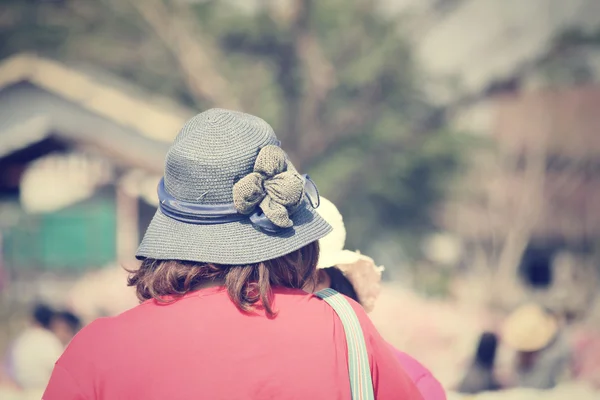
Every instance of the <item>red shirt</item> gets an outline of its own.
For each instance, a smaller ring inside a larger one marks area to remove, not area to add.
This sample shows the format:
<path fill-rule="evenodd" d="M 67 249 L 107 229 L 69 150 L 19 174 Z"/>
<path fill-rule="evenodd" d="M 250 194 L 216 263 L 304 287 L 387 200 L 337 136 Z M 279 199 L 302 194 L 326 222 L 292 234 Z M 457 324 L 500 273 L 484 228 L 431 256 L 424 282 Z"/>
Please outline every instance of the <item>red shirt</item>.
<path fill-rule="evenodd" d="M 328 399 L 350 399 L 346 343 L 342 323 L 327 303 L 301 290 L 279 289 L 274 290 L 274 305 L 279 314 L 271 320 L 262 313 L 247 315 L 238 310 L 222 288 L 210 288 L 191 293 L 168 305 L 148 301 L 116 317 L 99 319 L 84 328 L 73 340 L 57 363 L 43 400 L 190 399 Z M 376 399 L 422 400 L 421 395 L 402 368 L 392 349 L 380 336 L 358 303 L 352 303 L 363 328 L 368 349 Z"/>

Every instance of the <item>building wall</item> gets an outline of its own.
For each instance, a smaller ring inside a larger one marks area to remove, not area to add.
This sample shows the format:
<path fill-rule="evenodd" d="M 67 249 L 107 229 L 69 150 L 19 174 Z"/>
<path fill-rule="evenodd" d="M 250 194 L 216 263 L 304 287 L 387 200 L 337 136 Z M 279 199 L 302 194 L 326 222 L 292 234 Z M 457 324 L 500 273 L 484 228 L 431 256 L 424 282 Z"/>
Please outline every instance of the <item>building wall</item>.
<path fill-rule="evenodd" d="M 485 103 L 487 118 L 478 128 L 485 132 L 490 140 L 490 146 L 479 152 L 473 162 L 473 167 L 462 183 L 463 190 L 448 217 L 463 236 L 474 238 L 489 238 L 493 235 L 505 235 L 522 215 L 539 214 L 534 220 L 534 235 L 577 241 L 600 238 L 600 213 L 597 208 L 600 203 L 600 136 L 597 131 L 600 126 L 600 86 L 576 87 L 518 93 L 488 99 Z"/>

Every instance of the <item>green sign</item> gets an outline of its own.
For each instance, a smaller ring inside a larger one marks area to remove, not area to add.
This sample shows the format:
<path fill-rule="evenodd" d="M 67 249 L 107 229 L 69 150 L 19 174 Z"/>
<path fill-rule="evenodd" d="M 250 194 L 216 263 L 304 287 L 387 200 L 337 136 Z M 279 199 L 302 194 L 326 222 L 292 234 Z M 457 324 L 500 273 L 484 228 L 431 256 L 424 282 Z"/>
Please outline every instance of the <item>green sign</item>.
<path fill-rule="evenodd" d="M 69 269 L 82 269 L 101 266 L 114 261 L 116 257 L 116 216 L 114 199 L 109 197 L 100 197 L 87 200 L 78 204 L 53 213 L 34 215 L 24 214 L 21 223 L 5 232 L 4 247 L 5 264 L 12 269 L 27 268 L 46 270 Z"/>

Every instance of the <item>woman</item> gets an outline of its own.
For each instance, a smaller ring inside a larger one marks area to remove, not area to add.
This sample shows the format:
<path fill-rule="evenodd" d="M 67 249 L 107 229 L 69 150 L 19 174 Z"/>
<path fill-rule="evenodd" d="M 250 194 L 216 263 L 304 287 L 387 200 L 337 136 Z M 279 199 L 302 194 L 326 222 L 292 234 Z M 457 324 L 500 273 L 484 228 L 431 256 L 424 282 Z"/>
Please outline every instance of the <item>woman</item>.
<path fill-rule="evenodd" d="M 496 379 L 494 371 L 498 340 L 496 334 L 489 332 L 485 332 L 481 335 L 473 363 L 469 368 L 464 378 L 459 387 L 459 392 L 467 394 L 476 394 L 480 392 L 501 390 L 501 386 Z"/>
<path fill-rule="evenodd" d="M 320 216 L 332 226 L 332 232 L 320 240 L 320 255 L 318 265 L 319 270 L 316 291 L 329 287 L 345 295 L 362 305 L 366 312 L 370 312 L 373 308 L 380 291 L 380 286 L 382 267 L 377 267 L 372 259 L 359 253 L 344 249 L 346 236 L 346 232 L 342 216 L 335 205 L 325 198 L 320 198 L 321 205 L 317 210 Z M 433 376 L 430 371 L 413 358 L 399 350 L 393 349 L 398 359 L 417 387 L 425 400 L 442 400 L 446 399 L 445 391 L 439 382 Z"/>
<path fill-rule="evenodd" d="M 281 149 L 272 128 L 260 118 L 233 111 L 213 109 L 196 116 L 186 123 L 167 154 L 164 177 L 158 187 L 159 207 L 136 254 L 142 261 L 140 269 L 131 274 L 129 284 L 135 287 L 143 304 L 116 317 L 96 320 L 75 337 L 57 364 L 45 395 L 44 400 L 96 399 L 350 399 L 348 352 L 343 324 L 328 303 L 301 290 L 314 275 L 319 252 L 317 241 L 332 229 L 312 208 L 318 204 L 318 195 L 308 179 L 298 174 Z M 363 311 L 357 306 L 355 312 L 362 327 L 370 366 L 366 371 L 373 384 L 374 397 L 378 399 L 417 399 L 421 397 Z"/>

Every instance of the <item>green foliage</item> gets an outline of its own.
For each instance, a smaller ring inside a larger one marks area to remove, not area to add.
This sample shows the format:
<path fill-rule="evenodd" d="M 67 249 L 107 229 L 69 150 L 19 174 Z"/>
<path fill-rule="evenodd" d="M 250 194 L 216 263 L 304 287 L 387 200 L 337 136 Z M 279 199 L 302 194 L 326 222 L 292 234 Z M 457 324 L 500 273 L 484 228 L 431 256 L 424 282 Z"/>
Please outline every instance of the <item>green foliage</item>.
<path fill-rule="evenodd" d="M 333 151 L 331 155 L 323 158 L 312 167 L 311 174 L 321 185 L 323 194 L 339 205 L 344 215 L 348 215 L 348 245 L 352 248 L 364 248 L 378 238 L 395 232 L 399 242 L 413 249 L 419 237 L 436 227 L 431 213 L 440 202 L 455 179 L 456 173 L 464 164 L 460 155 L 470 143 L 469 139 L 456 133 L 437 132 L 420 135 L 416 138 L 409 136 L 402 141 L 403 134 L 390 135 L 396 140 L 369 139 L 369 135 L 361 136 Z M 407 251 L 409 256 L 416 257 L 418 252 Z"/>
<path fill-rule="evenodd" d="M 309 170 L 324 194 L 338 204 L 346 216 L 350 247 L 367 248 L 382 235 L 393 235 L 411 248 L 421 234 L 435 227 L 431 212 L 443 197 L 461 163 L 461 156 L 468 144 L 461 136 L 445 130 L 438 111 L 431 108 L 420 90 L 422 78 L 413 59 L 410 46 L 398 33 L 398 21 L 380 15 L 357 0 L 304 1 L 305 14 L 295 20 L 280 19 L 266 8 L 250 14 L 232 6 L 230 2 L 208 1 L 191 4 L 188 14 L 196 24 L 198 36 L 219 48 L 218 71 L 231 85 L 232 92 L 241 99 L 245 111 L 260 115 L 272 124 L 300 168 Z M 180 71 L 174 55 L 127 0 L 70 0 L 58 4 L 9 1 L 0 24 L 0 35 L 5 39 L 0 45 L 0 57 L 24 50 L 32 50 L 69 62 L 86 62 L 119 75 L 149 90 L 170 96 L 188 104 L 198 103 Z M 316 111 L 306 117 L 303 100 L 312 96 L 320 76 L 313 76 L 299 47 L 301 37 L 315 39 L 320 53 L 333 70 L 333 83 L 315 98 Z M 202 107 L 211 105 L 200 101 Z"/>
<path fill-rule="evenodd" d="M 4 0 L 2 6 L 0 25 L 0 56 L 4 57 L 15 52 L 30 51 L 42 52 L 46 49 L 58 49 L 65 41 L 69 33 L 69 28 L 58 22 L 55 13 L 56 9 L 53 5 L 45 4 L 34 7 L 30 2 L 15 0 Z"/>
<path fill-rule="evenodd" d="M 564 87 L 582 85 L 592 83 L 597 80 L 595 62 L 596 56 L 600 42 L 600 30 L 590 31 L 586 31 L 577 28 L 573 29 L 569 29 L 556 36 L 547 55 L 538 62 L 538 67 L 545 84 L 551 87 Z"/>

